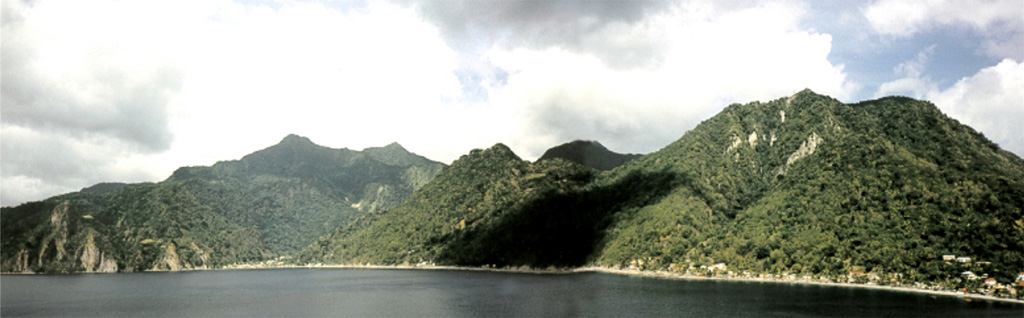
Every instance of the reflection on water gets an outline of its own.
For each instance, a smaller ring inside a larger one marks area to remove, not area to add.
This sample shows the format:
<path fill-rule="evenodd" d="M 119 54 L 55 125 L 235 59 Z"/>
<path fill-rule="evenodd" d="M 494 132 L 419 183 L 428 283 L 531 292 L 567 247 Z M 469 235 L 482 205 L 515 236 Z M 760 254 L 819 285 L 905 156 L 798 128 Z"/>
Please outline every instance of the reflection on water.
<path fill-rule="evenodd" d="M 128 316 L 132 317 L 305 316 L 403 316 L 426 317 L 537 316 L 759 316 L 921 316 L 1024 317 L 1024 305 L 978 300 L 968 303 L 954 297 L 830 286 L 745 282 L 663 280 L 592 273 L 558 274 L 534 274 L 437 270 L 332 269 L 273 269 L 269 270 L 247 270 L 99 275 L 3 275 L 0 279 L 0 316 Z"/>

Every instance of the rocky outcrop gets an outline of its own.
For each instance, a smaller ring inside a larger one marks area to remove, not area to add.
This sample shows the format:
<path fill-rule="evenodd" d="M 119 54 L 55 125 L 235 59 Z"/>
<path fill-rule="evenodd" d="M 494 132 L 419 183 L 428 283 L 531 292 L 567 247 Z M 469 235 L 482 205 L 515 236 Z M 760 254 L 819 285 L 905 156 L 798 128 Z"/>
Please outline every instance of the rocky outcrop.
<path fill-rule="evenodd" d="M 108 257 L 107 258 L 105 254 L 101 254 L 101 260 L 98 268 L 95 272 L 104 273 L 114 273 L 118 272 L 119 268 L 116 261 L 112 257 Z"/>
<path fill-rule="evenodd" d="M 814 132 L 813 131 L 809 137 L 803 142 L 797 150 L 788 157 L 785 165 L 779 167 L 776 171 L 776 175 L 785 175 L 792 164 L 801 159 L 814 153 L 818 145 L 825 140 Z"/>
<path fill-rule="evenodd" d="M 176 247 L 174 243 L 168 243 L 165 247 L 163 255 L 161 259 L 157 261 L 153 268 L 149 269 L 152 271 L 178 271 L 183 268 L 178 253 L 177 255 Z"/>
<path fill-rule="evenodd" d="M 51 225 L 54 226 L 54 241 L 57 252 L 57 261 L 63 260 L 63 258 L 67 255 L 66 246 L 71 229 L 70 210 L 70 203 L 66 201 L 56 207 L 51 214 Z"/>
<path fill-rule="evenodd" d="M 41 268 L 44 266 L 51 243 L 56 251 L 55 261 L 61 261 L 68 255 L 66 247 L 69 237 L 74 229 L 74 226 L 78 220 L 72 216 L 69 202 L 65 201 L 58 205 L 51 211 L 50 220 L 51 231 L 42 241 L 37 260 L 37 266 Z"/>
<path fill-rule="evenodd" d="M 29 273 L 34 273 L 34 272 L 29 265 L 30 252 L 25 249 L 21 249 L 15 256 L 11 262 L 13 262 L 4 267 L 6 268 L 10 268 L 12 272 Z"/>
<path fill-rule="evenodd" d="M 202 263 L 201 265 L 196 265 L 195 268 L 198 269 L 208 269 L 209 259 L 209 254 L 205 250 L 201 248 L 194 242 L 192 242 L 191 245 L 192 250 L 198 255 Z"/>
<path fill-rule="evenodd" d="M 85 272 L 93 272 L 94 270 L 100 262 L 102 257 L 102 253 L 100 251 L 96 246 L 94 236 L 90 234 L 88 237 L 87 242 L 81 255 L 80 259 L 82 267 L 84 268 Z"/>
<path fill-rule="evenodd" d="M 118 271 L 118 266 L 116 262 L 113 258 L 108 257 L 97 247 L 94 235 L 90 234 L 80 258 L 81 264 L 86 273 L 98 272 L 103 273 L 113 273 Z"/>
<path fill-rule="evenodd" d="M 813 154 L 817 147 L 817 145 L 824 140 L 819 136 L 816 133 L 812 132 L 808 139 L 801 144 L 797 151 L 791 154 L 787 159 L 786 165 L 788 166 L 800 159 L 809 155 Z"/>
<path fill-rule="evenodd" d="M 65 201 L 54 208 L 51 213 L 50 222 L 53 229 L 51 236 L 56 252 L 56 261 L 61 261 L 67 255 L 66 246 L 71 230 L 71 226 L 73 221 L 70 217 L 70 203 Z M 50 240 L 45 240 L 39 254 L 39 266 L 42 267 Z"/>

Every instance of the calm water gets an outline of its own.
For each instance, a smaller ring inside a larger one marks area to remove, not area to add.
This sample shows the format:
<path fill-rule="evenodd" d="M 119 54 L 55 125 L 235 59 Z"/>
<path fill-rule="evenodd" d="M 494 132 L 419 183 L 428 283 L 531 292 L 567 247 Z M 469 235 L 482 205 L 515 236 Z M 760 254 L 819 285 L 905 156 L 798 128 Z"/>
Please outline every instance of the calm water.
<path fill-rule="evenodd" d="M 976 300 L 969 303 L 954 297 L 840 287 L 768 283 L 663 280 L 594 273 L 560 274 L 527 274 L 462 271 L 333 269 L 275 269 L 271 270 L 251 270 L 99 275 L 0 275 L 0 316 L 129 316 L 133 317 L 304 316 L 407 316 L 470 317 L 493 316 L 650 316 L 695 317 L 712 316 L 749 317 L 780 316 L 873 316 L 980 317 L 989 316 L 1024 317 L 1024 305 Z"/>

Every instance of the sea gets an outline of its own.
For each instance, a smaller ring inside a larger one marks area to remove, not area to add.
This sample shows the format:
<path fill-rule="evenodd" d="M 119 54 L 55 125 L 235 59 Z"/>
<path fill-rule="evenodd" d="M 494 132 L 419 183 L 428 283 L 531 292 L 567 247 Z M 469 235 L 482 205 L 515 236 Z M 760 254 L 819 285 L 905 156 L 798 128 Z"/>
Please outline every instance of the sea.
<path fill-rule="evenodd" d="M 592 272 L 562 273 L 528 273 L 451 270 L 305 268 L 281 269 L 55 275 L 0 275 L 0 316 L 5 317 L 833 317 L 1024 317 L 1024 304 L 976 299 L 969 302 L 959 297 L 840 286 L 708 280 L 679 280 L 624 276 Z"/>

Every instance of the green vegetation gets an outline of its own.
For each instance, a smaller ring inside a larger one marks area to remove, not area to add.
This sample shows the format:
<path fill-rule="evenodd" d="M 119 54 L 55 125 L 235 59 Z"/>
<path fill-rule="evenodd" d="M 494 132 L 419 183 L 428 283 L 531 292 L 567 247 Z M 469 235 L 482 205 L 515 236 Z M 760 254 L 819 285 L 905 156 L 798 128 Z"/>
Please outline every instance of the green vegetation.
<path fill-rule="evenodd" d="M 548 198 L 576 191 L 591 179 L 593 172 L 589 169 L 560 160 L 552 160 L 534 164 L 521 160 L 506 147 L 500 144 L 486 150 L 476 150 L 458 160 L 400 206 L 388 211 L 365 216 L 351 226 L 322 239 L 295 257 L 296 262 L 332 262 L 390 264 L 444 261 L 461 264 L 479 264 L 504 260 L 513 265 L 544 257 L 555 249 L 519 250 L 514 246 L 499 245 L 497 240 L 504 239 L 499 234 L 514 228 L 537 227 L 526 231 L 542 235 L 559 235 L 557 231 L 549 231 L 543 224 L 519 223 L 518 217 L 522 211 L 532 211 L 530 204 L 539 198 Z"/>
<path fill-rule="evenodd" d="M 577 140 L 548 149 L 537 161 L 542 161 L 555 158 L 559 158 L 580 164 L 598 170 L 609 170 L 619 166 L 631 160 L 641 157 L 643 155 L 635 154 L 621 154 L 612 152 L 596 141 L 587 141 Z"/>
<path fill-rule="evenodd" d="M 290 254 L 366 213 L 394 207 L 441 170 L 443 165 L 409 153 L 396 144 L 381 148 L 369 148 L 362 152 L 321 147 L 302 137 L 291 135 L 278 144 L 235 161 L 220 162 L 210 167 L 187 167 L 178 169 L 168 180 L 158 183 L 132 184 L 102 184 L 45 200 L 1 209 L 3 271 L 69 272 L 90 270 L 83 259 L 91 240 L 98 253 L 115 260 L 120 271 L 201 267 L 218 267 L 230 264 L 260 261 Z"/>
<path fill-rule="evenodd" d="M 351 226 L 319 240 L 295 258 L 298 263 L 410 264 L 423 262 L 449 265 L 559 267 L 586 265 L 684 271 L 719 264 L 730 271 L 856 281 L 871 278 L 886 283 L 905 284 L 927 282 L 962 288 L 978 283 L 960 277 L 966 269 L 1009 284 L 1024 267 L 1024 161 L 985 139 L 982 135 L 942 114 L 930 103 L 896 96 L 849 105 L 806 90 L 791 97 L 768 102 L 731 105 L 663 149 L 602 173 L 560 160 L 541 160 L 533 164 L 523 162 L 501 145 L 464 156 L 405 203 L 389 211 L 367 215 Z M 973 263 L 959 265 L 941 260 L 945 254 L 972 257 Z"/>
<path fill-rule="evenodd" d="M 661 201 L 634 212 L 621 211 L 595 263 L 625 267 L 640 259 L 648 268 L 726 263 L 731 270 L 765 273 L 823 276 L 842 281 L 856 266 L 893 283 L 950 281 L 959 277 L 960 269 L 943 269 L 942 254 L 968 256 L 976 261 L 991 262 L 979 270 L 1002 282 L 1012 282 L 1024 263 L 1024 161 L 1002 150 L 976 132 L 943 115 L 931 104 L 898 96 L 849 105 L 806 91 L 789 98 L 762 104 L 733 105 L 666 148 L 603 176 L 611 181 L 636 171 L 671 171 L 689 181 Z"/>
<path fill-rule="evenodd" d="M 976 288 L 982 284 L 964 271 L 1010 284 L 1024 266 L 1024 161 L 987 140 L 984 136 L 946 116 L 930 103 L 897 96 L 848 105 L 806 90 L 785 99 L 729 106 L 658 152 L 607 165 L 618 156 L 596 143 L 578 142 L 556 147 L 535 163 L 524 161 L 503 145 L 472 151 L 447 167 L 407 152 L 396 144 L 359 151 L 318 147 L 302 137 L 288 136 L 282 143 L 234 161 L 179 169 L 168 180 L 154 184 L 110 184 L 2 210 L 3 270 L 65 272 L 87 270 L 112 257 L 121 271 L 212 266 L 290 256 L 293 263 L 392 264 L 425 264 L 509 267 L 560 268 L 586 265 L 720 274 L 728 272 L 846 281 L 903 284 L 923 283 L 954 288 Z M 946 255 L 971 258 L 967 263 L 942 259 Z"/>

